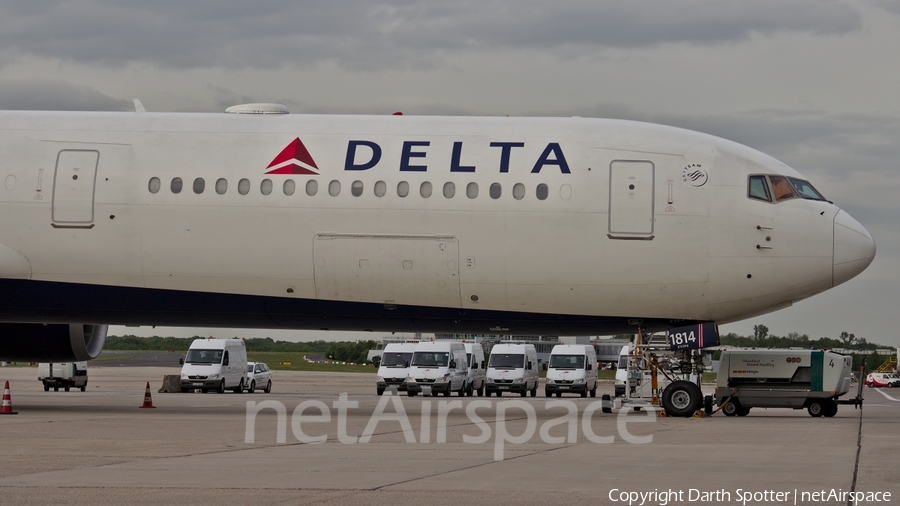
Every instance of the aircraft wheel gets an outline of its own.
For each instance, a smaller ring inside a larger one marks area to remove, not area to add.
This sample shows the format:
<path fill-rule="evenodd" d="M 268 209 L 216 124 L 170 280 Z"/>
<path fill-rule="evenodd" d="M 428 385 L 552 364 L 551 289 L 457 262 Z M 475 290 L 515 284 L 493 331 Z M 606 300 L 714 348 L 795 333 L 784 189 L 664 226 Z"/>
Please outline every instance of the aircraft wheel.
<path fill-rule="evenodd" d="M 683 380 L 672 382 L 664 391 L 662 397 L 662 406 L 666 413 L 678 417 L 689 417 L 702 406 L 703 400 L 702 393 L 697 385 L 689 381 Z"/>

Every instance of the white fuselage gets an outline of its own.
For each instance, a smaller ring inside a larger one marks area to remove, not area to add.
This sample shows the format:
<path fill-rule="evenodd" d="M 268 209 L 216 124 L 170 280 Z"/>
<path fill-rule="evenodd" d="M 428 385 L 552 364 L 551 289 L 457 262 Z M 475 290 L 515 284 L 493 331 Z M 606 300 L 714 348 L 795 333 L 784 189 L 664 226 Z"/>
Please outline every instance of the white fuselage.
<path fill-rule="evenodd" d="M 801 176 L 782 163 L 749 148 L 708 135 L 658 125 L 595 119 L 316 116 L 312 115 L 255 116 L 218 114 L 41 113 L 1 112 L 0 121 L 0 263 L 0 280 L 11 294 L 0 302 L 0 321 L 191 325 L 570 334 L 589 330 L 618 332 L 638 324 L 659 328 L 679 320 L 728 322 L 784 307 L 854 277 L 872 261 L 875 244 L 866 230 L 831 202 L 796 198 L 774 203 L 748 198 L 748 175 Z"/>

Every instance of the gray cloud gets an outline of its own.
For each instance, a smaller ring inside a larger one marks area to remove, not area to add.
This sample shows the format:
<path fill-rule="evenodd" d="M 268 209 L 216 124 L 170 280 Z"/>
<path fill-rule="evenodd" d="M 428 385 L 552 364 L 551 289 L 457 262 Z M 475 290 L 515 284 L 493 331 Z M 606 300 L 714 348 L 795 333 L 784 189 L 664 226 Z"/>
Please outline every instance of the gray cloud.
<path fill-rule="evenodd" d="M 61 80 L 33 79 L 17 79 L 15 80 L 0 80 L 0 109 L 13 110 L 46 110 L 69 111 L 116 111 L 133 110 L 133 101 L 117 99 L 101 93 L 90 87 L 77 85 Z"/>
<path fill-rule="evenodd" d="M 334 59 L 351 68 L 427 68 L 440 64 L 441 52 L 505 48 L 538 48 L 571 56 L 585 49 L 650 47 L 668 43 L 713 44 L 747 40 L 754 34 L 770 34 L 786 31 L 824 35 L 843 34 L 860 28 L 860 15 L 854 8 L 836 1 L 794 0 L 759 0 L 755 2 L 722 2 L 715 0 L 676 2 L 652 0 L 614 1 L 560 0 L 551 6 L 539 0 L 491 0 L 454 2 L 341 0 L 330 2 L 296 2 L 276 0 L 229 4 L 211 1 L 162 1 L 127 5 L 103 0 L 82 0 L 33 3 L 4 3 L 0 8 L 0 45 L 7 61 L 16 54 L 111 66 L 140 62 L 175 68 L 302 65 Z"/>

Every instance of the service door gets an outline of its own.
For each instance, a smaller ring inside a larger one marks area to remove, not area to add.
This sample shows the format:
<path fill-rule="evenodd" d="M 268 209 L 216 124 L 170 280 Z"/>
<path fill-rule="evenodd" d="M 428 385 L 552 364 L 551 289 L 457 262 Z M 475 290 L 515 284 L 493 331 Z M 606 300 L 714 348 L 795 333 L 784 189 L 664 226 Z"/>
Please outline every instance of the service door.
<path fill-rule="evenodd" d="M 54 178 L 52 202 L 52 220 L 54 226 L 65 227 L 93 227 L 94 211 L 94 195 L 96 175 L 99 157 L 99 152 L 95 150 L 61 150 L 58 154 Z"/>
<path fill-rule="evenodd" d="M 655 168 L 653 162 L 642 160 L 616 160 L 610 163 L 609 206 L 609 221 L 608 234 L 611 239 L 652 239 L 654 232 L 654 188 Z"/>

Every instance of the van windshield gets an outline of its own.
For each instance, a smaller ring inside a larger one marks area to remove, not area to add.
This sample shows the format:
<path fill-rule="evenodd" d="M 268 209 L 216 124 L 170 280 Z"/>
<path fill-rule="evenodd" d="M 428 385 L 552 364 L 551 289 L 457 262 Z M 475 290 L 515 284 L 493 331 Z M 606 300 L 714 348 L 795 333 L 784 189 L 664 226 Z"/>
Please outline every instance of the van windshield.
<path fill-rule="evenodd" d="M 549 368 L 556 369 L 579 369 L 584 367 L 584 355 L 551 355 L 550 358 Z"/>
<path fill-rule="evenodd" d="M 381 365 L 387 367 L 396 367 L 403 368 L 408 366 L 413 354 L 412 352 L 385 352 L 382 356 Z"/>
<path fill-rule="evenodd" d="M 491 354 L 490 358 L 489 367 L 497 369 L 507 369 L 524 368 L 525 358 L 524 354 Z"/>
<path fill-rule="evenodd" d="M 449 352 L 432 352 L 416 351 L 413 355 L 410 365 L 420 367 L 447 367 L 449 363 L 449 359 L 450 355 Z"/>
<path fill-rule="evenodd" d="M 223 350 L 190 349 L 185 359 L 185 363 L 198 364 L 218 364 L 222 362 Z"/>

